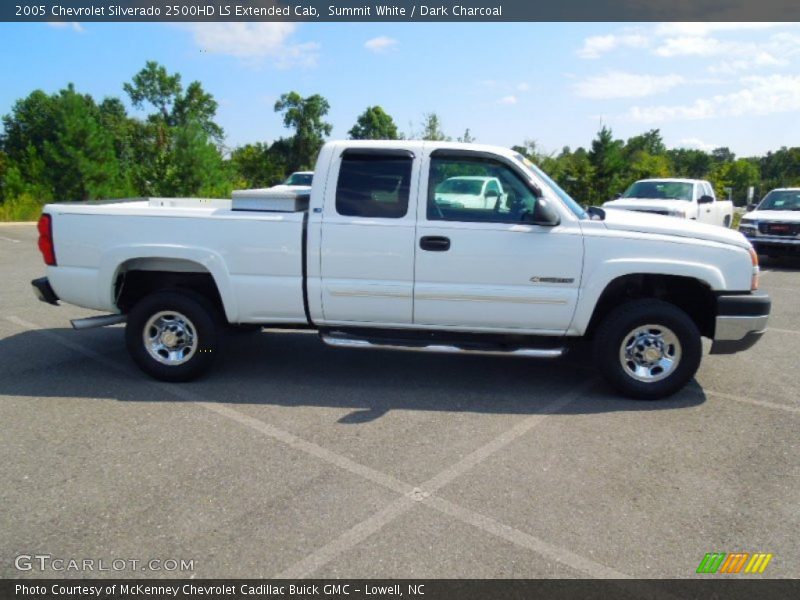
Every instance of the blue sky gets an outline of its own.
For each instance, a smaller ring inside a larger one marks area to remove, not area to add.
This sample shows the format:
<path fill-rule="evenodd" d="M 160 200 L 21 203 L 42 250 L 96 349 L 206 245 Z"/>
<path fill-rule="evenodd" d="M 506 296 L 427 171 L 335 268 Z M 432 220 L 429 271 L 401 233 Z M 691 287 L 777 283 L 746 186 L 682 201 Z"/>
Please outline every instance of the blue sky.
<path fill-rule="evenodd" d="M 318 92 L 330 100 L 334 139 L 345 137 L 360 111 L 377 103 L 393 116 L 402 132 L 418 129 L 423 113 L 437 111 L 447 134 L 457 138 L 468 126 L 480 142 L 509 146 L 532 138 L 547 152 L 589 144 L 602 122 L 611 127 L 617 137 L 626 138 L 651 128 L 660 128 L 668 146 L 711 148 L 726 145 L 742 157 L 800 143 L 800 24 L 692 23 L 521 23 L 438 23 L 300 24 L 282 23 L 138 24 L 98 23 L 50 25 L 2 23 L 0 27 L 0 113 L 7 114 L 15 101 L 37 88 L 53 93 L 70 82 L 99 99 L 109 94 L 124 97 L 122 86 L 150 59 L 182 74 L 185 84 L 197 78 L 219 101 L 218 121 L 226 131 L 228 145 L 272 140 L 286 133 L 272 107 L 279 94 L 293 89 L 306 96 Z"/>

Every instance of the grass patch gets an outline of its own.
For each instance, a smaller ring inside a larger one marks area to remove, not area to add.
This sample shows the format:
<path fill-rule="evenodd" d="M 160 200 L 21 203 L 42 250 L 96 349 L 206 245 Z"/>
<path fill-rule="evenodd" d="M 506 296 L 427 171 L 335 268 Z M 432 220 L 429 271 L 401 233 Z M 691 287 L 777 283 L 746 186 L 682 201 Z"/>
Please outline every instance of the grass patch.
<path fill-rule="evenodd" d="M 43 204 L 28 194 L 24 194 L 7 200 L 0 205 L 0 221 L 37 221 L 42 212 Z"/>

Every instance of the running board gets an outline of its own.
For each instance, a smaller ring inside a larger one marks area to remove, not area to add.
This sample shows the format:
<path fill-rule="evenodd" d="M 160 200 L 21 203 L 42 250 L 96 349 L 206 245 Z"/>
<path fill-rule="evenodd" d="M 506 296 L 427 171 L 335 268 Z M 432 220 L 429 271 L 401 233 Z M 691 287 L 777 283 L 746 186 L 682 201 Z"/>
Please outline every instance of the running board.
<path fill-rule="evenodd" d="M 118 324 L 126 321 L 126 315 L 116 314 L 111 314 L 71 320 L 72 327 L 77 330 L 81 330 Z"/>
<path fill-rule="evenodd" d="M 322 334 L 321 338 L 324 343 L 332 347 L 343 348 L 390 350 L 396 350 L 446 354 L 461 354 L 534 358 L 558 358 L 564 354 L 565 348 L 540 349 L 536 348 L 519 348 L 512 350 L 500 350 L 473 348 L 462 348 L 457 346 L 438 344 L 419 345 L 396 343 L 375 342 L 364 339 L 345 338 L 335 337 Z"/>

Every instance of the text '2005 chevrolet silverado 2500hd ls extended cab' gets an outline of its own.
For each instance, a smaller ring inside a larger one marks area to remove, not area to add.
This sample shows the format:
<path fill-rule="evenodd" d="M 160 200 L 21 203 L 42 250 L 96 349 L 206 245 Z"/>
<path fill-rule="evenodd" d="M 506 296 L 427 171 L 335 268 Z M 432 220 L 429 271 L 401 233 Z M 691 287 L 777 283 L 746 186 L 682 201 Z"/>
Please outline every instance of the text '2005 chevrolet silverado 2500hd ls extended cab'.
<path fill-rule="evenodd" d="M 324 342 L 335 347 L 392 349 L 550 358 L 560 356 L 576 338 L 592 339 L 597 369 L 623 394 L 639 398 L 661 398 L 676 392 L 694 376 L 702 357 L 701 335 L 713 339 L 711 353 L 730 353 L 751 347 L 765 331 L 770 305 L 768 296 L 757 293 L 758 263 L 750 244 L 740 233 L 712 226 L 626 211 L 584 210 L 539 169 L 514 151 L 483 145 L 412 141 L 328 142 L 318 157 L 310 193 L 235 192 L 233 200 L 162 199 L 107 205 L 47 205 L 39 225 L 41 250 L 47 265 L 47 276 L 33 282 L 40 298 L 115 313 L 98 319 L 97 325 L 126 320 L 126 343 L 135 363 L 149 375 L 169 382 L 196 378 L 213 363 L 224 326 L 305 327 L 316 329 Z M 436 191 L 451 177 L 484 177 L 499 180 L 504 192 L 483 205 L 466 206 Z"/>

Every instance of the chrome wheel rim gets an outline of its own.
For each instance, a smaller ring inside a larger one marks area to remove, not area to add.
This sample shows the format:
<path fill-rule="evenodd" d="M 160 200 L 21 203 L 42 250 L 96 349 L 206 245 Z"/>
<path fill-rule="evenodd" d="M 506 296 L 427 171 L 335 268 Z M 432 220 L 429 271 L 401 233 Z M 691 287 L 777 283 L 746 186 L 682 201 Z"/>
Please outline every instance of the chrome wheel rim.
<path fill-rule="evenodd" d="M 143 341 L 148 354 L 159 363 L 171 366 L 176 366 L 184 363 L 191 359 L 198 349 L 198 338 L 194 324 L 184 315 L 175 311 L 162 311 L 153 315 L 147 322 L 143 331 Z"/>
<path fill-rule="evenodd" d="M 620 363 L 627 375 L 638 381 L 650 383 L 665 379 L 676 370 L 680 362 L 682 351 L 680 342 L 676 334 L 670 329 L 662 325 L 652 324 L 647 324 L 637 327 L 624 336 L 620 347 L 619 356 Z"/>

